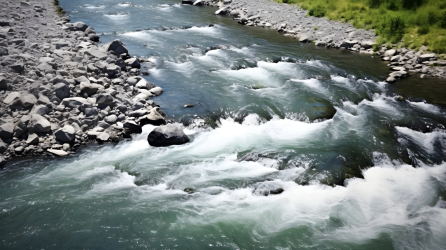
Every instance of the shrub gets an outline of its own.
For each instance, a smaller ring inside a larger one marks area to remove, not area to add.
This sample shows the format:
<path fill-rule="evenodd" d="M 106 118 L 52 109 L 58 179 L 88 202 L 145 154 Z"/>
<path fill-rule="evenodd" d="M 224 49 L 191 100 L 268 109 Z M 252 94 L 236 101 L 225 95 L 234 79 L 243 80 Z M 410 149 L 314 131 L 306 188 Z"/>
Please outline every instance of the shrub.
<path fill-rule="evenodd" d="M 282 0 L 283 3 L 288 3 L 288 0 Z"/>
<path fill-rule="evenodd" d="M 430 29 L 429 25 L 423 25 L 419 27 L 417 31 L 418 34 L 423 35 L 429 33 Z"/>
<path fill-rule="evenodd" d="M 377 31 L 378 31 L 378 34 L 383 36 L 388 40 L 393 43 L 395 43 L 399 42 L 402 38 L 405 32 L 405 24 L 403 19 L 399 16 L 390 16 L 388 17 L 383 19 L 380 26 Z"/>
<path fill-rule="evenodd" d="M 439 39 L 438 39 L 432 42 L 431 47 L 432 51 L 438 54 L 441 54 L 446 53 L 446 37 L 444 37 Z"/>
<path fill-rule="evenodd" d="M 323 6 L 319 5 L 315 7 L 314 7 L 309 10 L 309 14 L 310 16 L 321 17 L 325 16 L 326 10 Z"/>
<path fill-rule="evenodd" d="M 419 7 L 422 3 L 422 0 L 401 0 L 401 4 L 404 9 L 410 9 L 414 10 Z"/>
<path fill-rule="evenodd" d="M 369 7 L 373 8 L 377 8 L 381 5 L 382 1 L 383 0 L 368 0 L 368 3 Z"/>
<path fill-rule="evenodd" d="M 445 28 L 446 30 L 446 11 L 443 11 L 442 15 L 440 15 L 439 19 L 439 23 L 440 27 Z"/>

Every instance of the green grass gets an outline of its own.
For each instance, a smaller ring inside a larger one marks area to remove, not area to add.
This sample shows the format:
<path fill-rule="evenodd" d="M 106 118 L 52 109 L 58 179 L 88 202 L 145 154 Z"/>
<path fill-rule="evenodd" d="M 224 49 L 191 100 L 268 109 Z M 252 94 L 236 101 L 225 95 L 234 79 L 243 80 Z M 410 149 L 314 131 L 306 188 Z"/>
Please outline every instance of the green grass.
<path fill-rule="evenodd" d="M 422 46 L 428 46 L 428 49 L 436 53 L 446 53 L 446 0 L 275 0 L 278 2 L 284 2 L 290 4 L 296 4 L 309 11 L 309 15 L 320 17 L 325 16 L 330 19 L 351 23 L 355 28 L 374 29 L 379 38 L 377 42 L 380 44 L 392 43 L 401 46 L 416 49 Z M 379 48 L 378 44 L 375 49 Z"/>

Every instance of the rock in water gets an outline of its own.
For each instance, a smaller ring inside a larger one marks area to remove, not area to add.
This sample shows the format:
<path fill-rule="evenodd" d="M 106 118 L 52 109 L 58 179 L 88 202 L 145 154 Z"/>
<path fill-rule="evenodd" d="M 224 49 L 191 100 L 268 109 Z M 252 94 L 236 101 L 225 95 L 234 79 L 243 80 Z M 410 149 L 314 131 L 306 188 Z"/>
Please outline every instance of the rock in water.
<path fill-rule="evenodd" d="M 74 143 L 75 139 L 75 129 L 70 125 L 65 125 L 62 129 L 58 130 L 55 134 L 56 138 L 56 141 L 63 143 Z"/>
<path fill-rule="evenodd" d="M 168 146 L 173 145 L 180 145 L 189 142 L 189 139 L 182 129 L 177 125 L 171 124 L 167 124 L 169 125 L 161 126 L 156 128 L 149 134 L 147 139 L 149 143 L 151 146 L 160 147 Z"/>
<path fill-rule="evenodd" d="M 105 46 L 106 51 L 112 51 L 116 55 L 127 54 L 128 52 L 128 51 L 124 44 L 119 40 L 115 40 L 109 44 Z"/>

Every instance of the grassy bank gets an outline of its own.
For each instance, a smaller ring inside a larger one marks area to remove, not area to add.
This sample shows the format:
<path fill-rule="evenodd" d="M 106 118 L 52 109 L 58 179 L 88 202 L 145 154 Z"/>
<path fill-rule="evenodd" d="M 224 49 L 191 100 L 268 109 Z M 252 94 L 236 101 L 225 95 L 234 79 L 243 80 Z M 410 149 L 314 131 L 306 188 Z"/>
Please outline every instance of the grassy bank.
<path fill-rule="evenodd" d="M 399 43 L 400 46 L 416 49 L 423 45 L 427 46 L 429 50 L 439 54 L 446 53 L 446 0 L 275 0 L 281 2 L 300 5 L 304 9 L 309 10 L 309 15 L 320 17 L 325 16 L 332 20 L 337 20 L 352 23 L 356 28 L 375 29 L 375 33 L 379 36 L 378 43 L 382 44 L 387 43 Z"/>

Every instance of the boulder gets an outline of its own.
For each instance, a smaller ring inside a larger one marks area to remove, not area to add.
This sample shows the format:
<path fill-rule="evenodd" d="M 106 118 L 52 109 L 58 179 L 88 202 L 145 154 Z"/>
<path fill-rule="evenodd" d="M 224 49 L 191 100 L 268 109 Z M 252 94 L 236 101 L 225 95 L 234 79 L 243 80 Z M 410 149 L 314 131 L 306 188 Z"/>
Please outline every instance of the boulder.
<path fill-rule="evenodd" d="M 67 107 L 74 108 L 78 108 L 82 106 L 83 105 L 91 105 L 91 104 L 87 99 L 80 97 L 74 97 L 70 98 L 66 98 L 62 100 L 62 105 L 66 106 Z"/>
<path fill-rule="evenodd" d="M 80 31 L 85 32 L 89 26 L 82 22 L 77 22 L 73 23 L 67 23 L 65 24 L 66 28 L 67 29 L 71 31 Z"/>
<path fill-rule="evenodd" d="M 8 86 L 9 81 L 4 76 L 0 76 L 0 90 L 6 90 Z"/>
<path fill-rule="evenodd" d="M 104 121 L 107 122 L 109 124 L 113 124 L 117 122 L 118 118 L 116 115 L 110 115 L 106 117 L 105 116 Z"/>
<path fill-rule="evenodd" d="M 26 108 L 30 108 L 36 104 L 38 100 L 37 99 L 34 95 L 29 93 L 24 93 L 26 94 L 21 94 L 19 100 L 19 105 Z"/>
<path fill-rule="evenodd" d="M 19 103 L 21 94 L 18 92 L 10 92 L 3 101 L 3 103 L 9 106 L 16 105 Z"/>
<path fill-rule="evenodd" d="M 364 49 L 369 49 L 373 47 L 375 43 L 375 42 L 368 40 L 364 41 L 363 42 L 362 40 L 361 45 Z"/>
<path fill-rule="evenodd" d="M 20 73 L 23 73 L 24 69 L 25 69 L 23 64 L 13 64 L 15 65 L 11 65 L 10 67 L 14 72 L 22 74 Z"/>
<path fill-rule="evenodd" d="M 55 155 L 62 157 L 70 155 L 66 152 L 67 151 L 61 150 L 51 149 L 47 149 L 47 151 Z"/>
<path fill-rule="evenodd" d="M 217 15 L 228 15 L 230 13 L 230 9 L 226 7 L 224 7 L 219 9 L 214 13 Z"/>
<path fill-rule="evenodd" d="M 182 128 L 177 125 L 171 124 L 166 124 L 168 125 L 161 126 L 156 128 L 149 134 L 147 139 L 149 143 L 151 146 L 160 147 L 175 145 L 180 145 L 189 142 L 189 138 L 187 136 L 184 132 Z"/>
<path fill-rule="evenodd" d="M 385 50 L 384 57 L 391 57 L 395 55 L 396 54 L 396 50 L 395 49 L 391 49 L 386 51 Z"/>
<path fill-rule="evenodd" d="M 30 113 L 31 114 L 37 114 L 42 116 L 48 114 L 50 112 L 49 108 L 45 105 L 35 105 L 32 109 Z"/>
<path fill-rule="evenodd" d="M 158 96 L 162 94 L 163 93 L 163 89 L 160 87 L 153 87 L 155 88 L 151 88 L 150 91 L 153 95 Z"/>
<path fill-rule="evenodd" d="M 140 125 L 139 125 L 134 121 L 130 120 L 123 122 L 123 131 L 126 136 L 130 136 L 132 134 L 138 134 L 142 133 L 142 129 Z"/>
<path fill-rule="evenodd" d="M 57 83 L 54 87 L 56 95 L 61 100 L 69 97 L 71 93 L 69 86 L 67 84 L 60 82 L 61 83 Z"/>
<path fill-rule="evenodd" d="M 70 144 L 74 143 L 75 139 L 75 132 L 76 132 L 73 126 L 69 125 L 65 125 L 62 129 L 60 129 L 55 133 L 56 139 L 56 141 L 63 143 L 70 143 Z"/>
<path fill-rule="evenodd" d="M 7 48 L 1 47 L 0 48 L 0 56 L 4 56 L 9 55 L 9 52 Z"/>
<path fill-rule="evenodd" d="M 110 105 L 114 103 L 114 98 L 110 94 L 102 93 L 104 94 L 99 94 L 96 100 L 96 103 L 100 106 Z"/>
<path fill-rule="evenodd" d="M 81 82 L 80 85 L 80 89 L 82 94 L 85 93 L 89 96 L 90 96 L 97 93 L 100 89 L 104 89 L 105 88 L 101 85 L 97 84 L 92 84 L 87 81 L 85 82 Z"/>
<path fill-rule="evenodd" d="M 306 43 L 310 42 L 314 40 L 312 36 L 308 34 L 305 34 L 301 36 L 299 40 L 301 42 Z"/>
<path fill-rule="evenodd" d="M 39 141 L 39 136 L 36 134 L 31 134 L 27 136 L 29 137 L 28 138 L 26 142 L 29 145 L 38 145 Z"/>
<path fill-rule="evenodd" d="M 349 48 L 353 47 L 354 45 L 358 44 L 358 41 L 356 40 L 343 40 L 340 45 L 340 47 Z"/>
<path fill-rule="evenodd" d="M 426 61 L 430 61 L 431 59 L 436 60 L 437 58 L 436 54 L 432 53 L 428 54 L 425 54 L 418 57 L 418 62 L 421 63 Z"/>
<path fill-rule="evenodd" d="M 139 68 L 137 69 L 141 68 L 141 66 L 139 60 L 136 58 L 131 58 L 126 60 L 125 59 L 125 64 L 130 67 L 133 68 Z"/>
<path fill-rule="evenodd" d="M 155 85 L 149 82 L 143 78 L 144 79 L 139 80 L 136 84 L 135 87 L 141 89 L 151 89 L 155 87 Z"/>
<path fill-rule="evenodd" d="M 150 110 L 149 114 L 139 120 L 141 126 L 143 126 L 149 124 L 157 126 L 164 125 L 166 124 L 166 122 L 164 118 L 160 113 L 159 111 L 159 107 L 157 107 Z"/>
<path fill-rule="evenodd" d="M 14 126 L 14 124 L 12 123 L 5 123 L 0 126 L 0 139 L 5 140 L 3 141 L 8 141 L 13 138 Z"/>
<path fill-rule="evenodd" d="M 0 154 L 3 154 L 7 149 L 7 145 L 2 141 L 4 140 L 0 139 Z"/>
<path fill-rule="evenodd" d="M 3 155 L 0 155 L 0 166 L 3 166 L 6 162 L 5 157 L 4 159 Z"/>
<path fill-rule="evenodd" d="M 119 40 L 115 40 L 105 46 L 105 50 L 108 51 L 112 51 L 115 55 L 128 54 L 128 51 L 124 44 Z"/>

